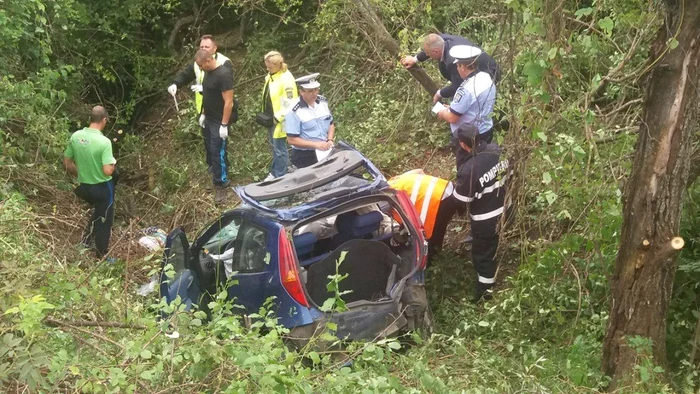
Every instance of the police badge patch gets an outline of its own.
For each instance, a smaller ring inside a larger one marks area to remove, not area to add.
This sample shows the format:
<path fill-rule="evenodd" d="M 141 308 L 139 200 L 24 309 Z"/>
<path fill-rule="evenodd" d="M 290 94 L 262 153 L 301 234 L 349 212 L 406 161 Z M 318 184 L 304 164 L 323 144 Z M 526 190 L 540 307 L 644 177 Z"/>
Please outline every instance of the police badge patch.
<path fill-rule="evenodd" d="M 288 99 L 292 99 L 293 97 L 293 90 L 291 88 L 287 88 L 289 89 L 286 89 L 286 95 Z"/>
<path fill-rule="evenodd" d="M 460 101 L 463 96 L 463 93 L 459 90 L 455 93 L 453 101 L 454 102 L 456 103 Z"/>

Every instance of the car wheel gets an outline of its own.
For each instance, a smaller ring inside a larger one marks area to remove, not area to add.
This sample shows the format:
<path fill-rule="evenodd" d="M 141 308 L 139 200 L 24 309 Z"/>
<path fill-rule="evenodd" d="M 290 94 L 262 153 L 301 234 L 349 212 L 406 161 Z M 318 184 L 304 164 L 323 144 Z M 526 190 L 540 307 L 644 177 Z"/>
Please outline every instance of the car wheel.
<path fill-rule="evenodd" d="M 430 337 L 434 332 L 434 320 L 432 311 L 429 305 L 424 309 L 423 314 L 419 318 L 420 320 L 416 326 L 416 327 L 420 332 L 421 338 L 426 339 Z"/>
<path fill-rule="evenodd" d="M 404 300 L 408 305 L 405 312 L 407 323 L 405 327 L 408 331 L 418 331 L 423 339 L 430 337 L 434 331 L 434 325 L 433 314 L 426 297 L 424 286 L 410 286 L 405 291 L 404 296 Z"/>

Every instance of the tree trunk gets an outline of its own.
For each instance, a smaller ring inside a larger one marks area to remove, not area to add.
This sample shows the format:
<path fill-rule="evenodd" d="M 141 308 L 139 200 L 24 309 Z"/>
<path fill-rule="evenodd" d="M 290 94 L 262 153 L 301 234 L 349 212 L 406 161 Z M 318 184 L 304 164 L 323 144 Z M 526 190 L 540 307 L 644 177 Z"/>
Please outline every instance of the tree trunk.
<path fill-rule="evenodd" d="M 373 6 L 369 0 L 357 0 L 353 2 L 358 12 L 361 16 L 363 23 L 369 30 L 360 29 L 363 34 L 369 39 L 378 40 L 380 45 L 395 58 L 399 59 L 400 53 L 400 47 L 390 34 L 377 14 Z M 437 84 L 432 80 L 422 68 L 415 66 L 407 70 L 421 85 L 431 97 L 432 97 L 439 88 Z M 367 30 L 372 33 L 371 38 L 366 34 Z"/>
<path fill-rule="evenodd" d="M 671 295 L 678 253 L 683 243 L 678 237 L 682 200 L 690 175 L 691 136 L 698 130 L 700 120 L 699 101 L 700 23 L 700 2 L 693 0 L 666 0 L 667 16 L 665 25 L 660 30 L 651 50 L 651 60 L 656 63 L 650 75 L 631 175 L 625 191 L 623 223 L 619 250 L 611 285 L 612 299 L 608 328 L 603 346 L 603 370 L 612 378 L 611 391 L 623 386 L 634 378 L 634 367 L 637 355 L 625 339 L 636 335 L 652 339 L 654 363 L 666 367 L 666 315 Z M 679 45 L 674 50 L 667 49 L 666 44 L 674 35 Z"/>

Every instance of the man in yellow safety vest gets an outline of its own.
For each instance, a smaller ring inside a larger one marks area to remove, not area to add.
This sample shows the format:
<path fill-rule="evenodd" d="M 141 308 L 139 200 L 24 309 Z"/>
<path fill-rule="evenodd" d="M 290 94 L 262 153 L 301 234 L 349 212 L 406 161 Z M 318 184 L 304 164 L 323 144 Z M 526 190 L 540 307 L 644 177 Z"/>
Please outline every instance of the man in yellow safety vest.
<path fill-rule="evenodd" d="M 387 180 L 392 189 L 405 191 L 410 198 L 423 225 L 429 243 L 428 260 L 442 249 L 447 226 L 457 210 L 457 205 L 452 197 L 454 189 L 452 182 L 436 177 L 424 174 L 421 169 L 410 171 Z"/>
<path fill-rule="evenodd" d="M 189 87 L 195 93 L 195 99 L 196 115 L 198 119 L 202 111 L 202 89 L 202 83 L 204 79 L 205 72 L 198 66 L 196 62 L 193 62 L 177 75 L 177 76 L 167 90 L 174 98 L 178 89 L 193 81 L 195 83 Z M 215 58 L 218 67 L 222 65 L 230 71 L 231 81 L 232 85 L 234 73 L 232 63 L 229 58 L 218 52 L 217 43 L 211 35 L 203 35 L 200 40 L 200 44 L 199 48 L 207 50 Z M 203 133 L 206 156 L 206 161 L 210 172 L 212 171 L 213 161 L 207 148 L 210 144 L 206 137 L 206 133 Z M 237 102 L 235 98 L 229 123 L 236 123 L 238 116 L 237 107 Z M 200 127 L 204 128 L 200 121 Z"/>

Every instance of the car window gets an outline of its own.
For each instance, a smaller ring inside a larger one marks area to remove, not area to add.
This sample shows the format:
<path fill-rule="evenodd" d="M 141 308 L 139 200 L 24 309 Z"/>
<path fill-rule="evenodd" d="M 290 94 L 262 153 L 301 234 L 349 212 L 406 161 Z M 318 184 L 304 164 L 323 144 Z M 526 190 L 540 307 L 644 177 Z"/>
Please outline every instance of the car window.
<path fill-rule="evenodd" d="M 218 254 L 223 253 L 225 250 L 230 248 L 237 237 L 241 226 L 241 217 L 237 217 L 232 219 L 229 223 L 223 226 L 210 237 L 203 246 L 204 249 L 211 253 Z"/>
<path fill-rule="evenodd" d="M 236 253 L 232 263 L 233 271 L 245 273 L 260 272 L 264 270 L 270 259 L 267 249 L 267 230 L 249 223 L 246 223 L 239 235 L 239 253 Z"/>

